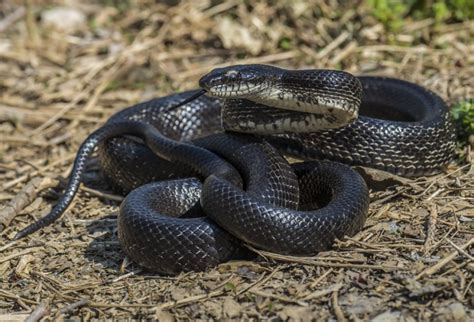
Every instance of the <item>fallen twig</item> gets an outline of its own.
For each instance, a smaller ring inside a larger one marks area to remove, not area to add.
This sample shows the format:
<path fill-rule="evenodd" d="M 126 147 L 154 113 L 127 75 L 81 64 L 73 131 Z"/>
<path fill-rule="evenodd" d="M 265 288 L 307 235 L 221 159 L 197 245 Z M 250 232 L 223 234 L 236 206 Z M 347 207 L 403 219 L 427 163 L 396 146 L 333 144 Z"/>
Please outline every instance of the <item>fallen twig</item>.
<path fill-rule="evenodd" d="M 431 267 L 430 267 L 426 269 L 415 277 L 417 280 L 424 276 L 428 276 L 433 274 L 440 270 L 443 267 L 459 255 L 458 249 L 447 256 Z M 468 242 L 458 248 L 462 250 L 466 249 L 467 248 L 472 244 L 474 243 L 474 238 L 471 238 Z"/>
<path fill-rule="evenodd" d="M 30 315 L 25 321 L 26 322 L 34 322 L 38 321 L 44 317 L 45 316 L 49 314 L 49 310 L 48 305 L 46 302 L 41 302 L 34 310 Z"/>
<path fill-rule="evenodd" d="M 78 301 L 68 305 L 65 307 L 60 309 L 60 311 L 62 314 L 66 314 L 70 313 L 74 311 L 78 308 L 82 307 L 88 304 L 90 300 L 86 299 L 82 299 Z"/>
<path fill-rule="evenodd" d="M 438 213 L 436 205 L 432 205 L 429 217 L 428 218 L 428 224 L 426 236 L 424 246 L 423 245 L 425 257 L 428 254 L 429 250 L 433 244 L 435 237 L 436 229 L 436 225 L 438 214 Z"/>
<path fill-rule="evenodd" d="M 6 228 L 17 214 L 21 212 L 24 208 L 34 201 L 38 193 L 43 190 L 49 188 L 53 187 L 57 185 L 58 181 L 47 177 L 45 178 L 34 178 L 26 185 L 22 189 L 4 208 L 0 210 L 0 231 Z"/>
<path fill-rule="evenodd" d="M 321 261 L 322 257 L 304 257 L 290 256 L 273 253 L 256 249 L 251 246 L 245 245 L 250 249 L 264 258 L 269 258 L 284 262 L 294 263 L 298 263 L 308 265 L 327 267 L 344 268 L 361 268 L 379 270 L 385 271 L 400 270 L 406 270 L 406 268 L 393 266 L 383 265 L 356 264 L 344 263 L 333 263 Z"/>
<path fill-rule="evenodd" d="M 338 292 L 340 288 L 336 288 L 338 289 L 334 289 L 332 293 L 332 305 L 334 312 L 335 316 L 336 315 L 338 322 L 345 322 L 347 321 L 341 308 L 339 305 L 338 300 Z"/>
<path fill-rule="evenodd" d="M 5 31 L 6 30 L 17 21 L 21 19 L 25 15 L 26 11 L 24 7 L 23 6 L 19 7 L 15 10 L 15 11 L 8 15 L 0 21 L 0 33 Z"/>

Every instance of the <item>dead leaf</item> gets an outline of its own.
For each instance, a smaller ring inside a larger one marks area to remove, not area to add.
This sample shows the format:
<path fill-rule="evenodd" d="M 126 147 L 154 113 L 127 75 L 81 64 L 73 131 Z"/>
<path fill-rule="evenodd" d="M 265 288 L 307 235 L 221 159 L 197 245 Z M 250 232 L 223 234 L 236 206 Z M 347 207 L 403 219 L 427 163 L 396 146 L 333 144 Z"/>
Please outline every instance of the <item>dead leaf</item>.
<path fill-rule="evenodd" d="M 311 308 L 309 307 L 304 307 L 291 305 L 287 305 L 278 313 L 279 317 L 283 320 L 296 321 L 310 321 L 314 315 Z"/>
<path fill-rule="evenodd" d="M 223 303 L 223 311 L 226 316 L 230 318 L 234 318 L 239 316 L 241 311 L 241 305 L 232 298 L 230 297 L 226 297 Z"/>
<path fill-rule="evenodd" d="M 228 17 L 224 17 L 218 22 L 217 27 L 217 31 L 220 38 L 222 42 L 224 47 L 228 49 L 245 49 L 254 55 L 256 55 L 260 53 L 262 49 L 264 40 L 254 34 L 246 27 L 242 25 Z"/>

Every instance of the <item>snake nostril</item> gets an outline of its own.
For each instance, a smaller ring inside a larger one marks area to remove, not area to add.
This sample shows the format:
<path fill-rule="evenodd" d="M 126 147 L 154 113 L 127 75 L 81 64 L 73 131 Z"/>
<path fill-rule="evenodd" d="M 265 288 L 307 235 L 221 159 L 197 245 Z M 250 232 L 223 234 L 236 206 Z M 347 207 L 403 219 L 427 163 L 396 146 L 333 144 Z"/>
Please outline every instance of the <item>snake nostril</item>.
<path fill-rule="evenodd" d="M 209 89 L 210 81 L 206 74 L 205 76 L 202 77 L 199 81 L 199 85 L 200 87 L 205 89 Z"/>

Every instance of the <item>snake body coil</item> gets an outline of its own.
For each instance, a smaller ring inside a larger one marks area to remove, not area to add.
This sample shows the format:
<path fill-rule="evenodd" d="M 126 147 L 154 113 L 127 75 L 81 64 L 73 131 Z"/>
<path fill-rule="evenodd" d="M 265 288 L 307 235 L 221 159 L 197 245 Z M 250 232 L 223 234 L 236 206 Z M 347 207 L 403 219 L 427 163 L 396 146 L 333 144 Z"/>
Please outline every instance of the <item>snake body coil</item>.
<path fill-rule="evenodd" d="M 335 239 L 354 234 L 363 227 L 368 207 L 367 187 L 361 177 L 347 166 L 326 161 L 314 161 L 290 165 L 276 150 L 309 159 L 329 159 L 351 164 L 378 168 L 409 177 L 439 172 L 452 158 L 454 149 L 454 131 L 446 106 L 438 96 L 419 86 L 399 80 L 376 77 L 354 77 L 347 73 L 327 70 L 290 71 L 263 65 L 242 65 L 215 70 L 201 79 L 200 84 L 209 94 L 177 108 L 178 103 L 197 92 L 185 92 L 139 104 L 117 113 L 101 128 L 89 136 L 80 148 L 65 195 L 49 215 L 20 232 L 16 237 L 22 237 L 52 222 L 64 212 L 77 190 L 86 157 L 98 146 L 101 164 L 106 176 L 116 188 L 129 194 L 121 206 L 118 227 L 119 238 L 126 253 L 135 261 L 146 268 L 164 273 L 204 269 L 229 259 L 241 251 L 240 240 L 262 249 L 286 254 L 309 255 L 329 248 Z"/>

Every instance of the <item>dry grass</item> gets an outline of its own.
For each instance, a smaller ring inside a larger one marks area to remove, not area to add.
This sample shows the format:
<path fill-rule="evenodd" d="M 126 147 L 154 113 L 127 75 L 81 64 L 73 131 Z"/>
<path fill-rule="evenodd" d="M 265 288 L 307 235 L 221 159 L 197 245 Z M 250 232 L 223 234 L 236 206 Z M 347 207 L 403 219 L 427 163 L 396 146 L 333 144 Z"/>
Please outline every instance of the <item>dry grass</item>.
<path fill-rule="evenodd" d="M 473 57 L 474 21 L 439 26 L 431 19 L 419 21 L 407 20 L 398 35 L 391 33 L 375 20 L 364 5 L 346 6 L 329 1 L 261 1 L 252 8 L 234 0 L 212 6 L 210 1 L 182 1 L 175 5 L 157 4 L 153 1 L 138 0 L 123 12 L 91 1 L 75 7 L 88 18 L 77 30 L 64 33 L 44 24 L 40 17 L 48 7 L 46 1 L 7 1 L 0 2 L 0 200 L 10 217 L 20 213 L 10 224 L 4 223 L 0 238 L 0 320 L 49 317 L 55 318 L 129 318 L 190 319 L 251 318 L 344 320 L 389 319 L 396 321 L 432 320 L 446 321 L 474 319 L 473 272 L 474 178 L 473 155 L 468 148 L 460 149 L 458 160 L 441 175 L 411 181 L 368 173 L 383 189 L 371 191 L 370 217 L 363 232 L 337 244 L 334 251 L 322 253 L 313 258 L 293 258 L 264 253 L 258 261 L 226 263 L 207 272 L 183 274 L 175 277 L 150 275 L 125 259 L 117 240 L 115 219 L 119 198 L 104 193 L 96 164 L 92 161 L 87 178 L 89 189 L 81 189 L 74 206 L 55 224 L 24 240 L 11 243 L 14 233 L 48 211 L 54 202 L 45 199 L 58 196 L 60 190 L 38 193 L 43 189 L 55 186 L 56 180 L 65 177 L 79 144 L 95 128 L 99 127 L 111 114 L 134 103 L 180 90 L 196 87 L 199 76 L 217 66 L 235 63 L 267 63 L 290 67 L 340 68 L 356 74 L 388 75 L 416 82 L 437 92 L 450 104 L 472 98 L 474 68 Z M 15 198 L 21 190 L 25 203 Z"/>

